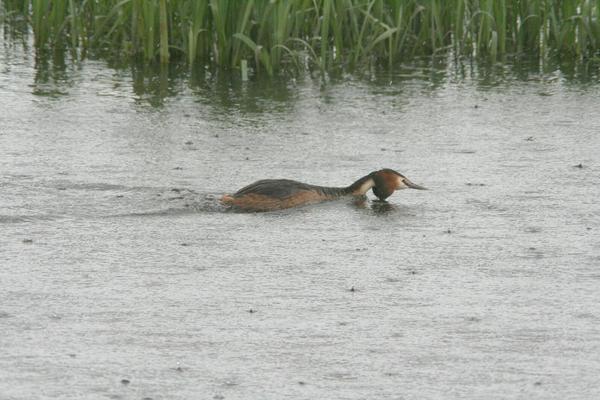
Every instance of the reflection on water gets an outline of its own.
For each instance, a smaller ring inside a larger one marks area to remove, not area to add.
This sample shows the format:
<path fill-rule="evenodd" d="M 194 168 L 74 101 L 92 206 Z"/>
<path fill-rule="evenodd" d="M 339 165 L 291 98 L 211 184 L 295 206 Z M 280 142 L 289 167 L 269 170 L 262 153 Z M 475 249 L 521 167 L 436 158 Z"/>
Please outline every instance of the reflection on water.
<path fill-rule="evenodd" d="M 402 207 L 392 204 L 385 200 L 373 199 L 375 200 L 369 200 L 367 196 L 362 197 L 354 199 L 351 203 L 356 209 L 361 210 L 367 210 L 371 211 L 376 215 L 380 215 L 385 216 L 392 213 L 402 212 Z"/>
<path fill-rule="evenodd" d="M 500 64 L 441 58 L 416 59 L 386 70 L 252 80 L 243 83 L 237 74 L 172 66 L 124 65 L 108 57 L 74 63 L 72 54 L 33 55 L 27 31 L 16 42 L 0 35 L 0 349 L 0 397 L 14 399 L 46 398 L 223 398 L 227 399 L 370 398 L 386 399 L 481 398 L 597 399 L 600 368 L 598 265 L 599 259 L 600 131 L 598 68 L 590 63 L 515 58 Z M 375 169 L 396 168 L 433 191 L 397 191 L 383 203 L 370 196 L 354 203 L 342 200 L 268 213 L 224 213 L 218 197 L 261 178 L 289 178 L 324 186 L 345 186 Z"/>
<path fill-rule="evenodd" d="M 579 84 L 596 83 L 600 76 L 600 64 L 591 62 L 579 63 L 571 61 L 549 60 L 542 64 L 536 58 L 512 58 L 505 64 L 482 62 L 475 63 L 471 60 L 460 59 L 454 60 L 447 57 L 430 57 L 412 60 L 410 64 L 396 66 L 393 71 L 383 69 L 365 73 L 332 73 L 325 79 L 327 83 L 324 87 L 319 74 L 291 78 L 287 76 L 271 78 L 259 76 L 248 82 L 243 82 L 236 72 L 209 71 L 198 67 L 190 71 L 185 65 L 175 65 L 165 66 L 142 64 L 135 64 L 121 67 L 133 77 L 133 90 L 138 99 L 149 102 L 152 106 L 160 106 L 166 98 L 176 96 L 188 90 L 197 95 L 200 102 L 207 101 L 224 110 L 235 109 L 244 112 L 258 113 L 267 111 L 264 100 L 269 99 L 268 106 L 276 106 L 280 112 L 297 98 L 297 93 L 307 80 L 314 80 L 314 85 L 322 88 L 322 97 L 324 102 L 329 102 L 328 87 L 360 80 L 368 80 L 376 92 L 378 87 L 387 92 L 394 90 L 394 95 L 402 95 L 404 86 L 416 80 L 427 84 L 423 89 L 434 91 L 442 88 L 449 83 L 457 83 L 465 80 L 474 81 L 483 88 L 508 85 L 518 81 L 551 83 L 556 80 Z"/>
<path fill-rule="evenodd" d="M 271 78 L 264 76 L 254 76 L 250 82 L 243 82 L 237 71 L 210 70 L 201 65 L 191 69 L 184 63 L 165 65 L 142 63 L 125 63 L 118 57 L 108 54 L 97 55 L 115 75 L 121 77 L 132 77 L 131 87 L 137 101 L 156 107 L 162 106 L 166 100 L 190 91 L 198 96 L 198 101 L 211 103 L 226 111 L 231 107 L 246 112 L 266 112 L 264 99 L 268 97 L 270 105 L 279 104 L 283 110 L 288 103 L 294 101 L 303 81 L 314 80 L 317 86 L 324 85 L 323 100 L 328 101 L 327 86 L 343 84 L 357 80 L 370 82 L 374 90 L 380 87 L 388 91 L 392 88 L 395 95 L 402 95 L 404 85 L 415 80 L 427 84 L 421 89 L 434 91 L 449 83 L 456 83 L 467 80 L 476 82 L 482 89 L 512 84 L 518 81 L 551 83 L 557 79 L 569 84 L 583 85 L 598 82 L 600 78 L 600 64 L 595 60 L 561 59 L 551 57 L 543 59 L 521 55 L 508 56 L 500 62 L 493 63 L 485 59 L 479 60 L 441 56 L 417 58 L 390 68 L 369 69 L 365 71 L 333 72 L 325 76 L 315 73 L 306 73 L 296 77 L 286 76 Z M 80 69 L 87 61 L 77 61 L 78 57 L 60 48 L 53 51 L 38 51 L 35 57 L 33 94 L 53 96 L 67 95 L 75 83 Z M 27 31 L 16 35 L 14 25 L 6 26 L 3 43 L 4 51 L 3 59 L 9 64 L 31 55 L 33 51 Z"/>
<path fill-rule="evenodd" d="M 373 211 L 377 214 L 381 214 L 384 215 L 394 211 L 398 210 L 398 207 L 394 205 L 387 202 L 387 201 L 376 200 L 372 203 L 371 207 Z"/>

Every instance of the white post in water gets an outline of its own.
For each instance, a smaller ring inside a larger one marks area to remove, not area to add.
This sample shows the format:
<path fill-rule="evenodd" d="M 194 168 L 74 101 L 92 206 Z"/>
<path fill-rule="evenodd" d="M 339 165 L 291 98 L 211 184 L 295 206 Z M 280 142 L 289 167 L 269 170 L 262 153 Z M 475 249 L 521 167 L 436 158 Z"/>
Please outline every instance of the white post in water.
<path fill-rule="evenodd" d="M 247 64 L 247 60 L 243 59 L 242 61 L 241 59 L 241 71 L 242 81 L 247 81 L 248 79 L 248 73 Z"/>

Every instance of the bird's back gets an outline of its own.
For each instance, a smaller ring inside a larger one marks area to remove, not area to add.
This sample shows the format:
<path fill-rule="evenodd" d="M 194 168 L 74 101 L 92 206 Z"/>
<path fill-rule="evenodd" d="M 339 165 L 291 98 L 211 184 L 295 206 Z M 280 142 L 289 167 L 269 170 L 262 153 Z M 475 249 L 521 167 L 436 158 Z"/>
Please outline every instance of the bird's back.
<path fill-rule="evenodd" d="M 246 195 L 253 194 L 265 196 L 280 199 L 284 199 L 294 195 L 302 191 L 314 191 L 316 187 L 296 181 L 287 179 L 263 179 L 255 182 L 249 185 L 244 187 L 235 193 L 233 197 L 238 198 Z"/>

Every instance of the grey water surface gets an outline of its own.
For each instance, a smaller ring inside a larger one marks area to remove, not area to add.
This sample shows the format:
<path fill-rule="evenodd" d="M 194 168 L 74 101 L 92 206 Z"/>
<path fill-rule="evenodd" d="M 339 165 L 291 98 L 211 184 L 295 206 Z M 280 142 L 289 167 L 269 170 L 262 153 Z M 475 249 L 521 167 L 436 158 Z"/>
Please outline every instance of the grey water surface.
<path fill-rule="evenodd" d="M 485 66 L 417 61 L 364 77 L 342 75 L 325 83 L 311 78 L 239 81 L 238 77 L 181 71 L 147 71 L 140 67 L 112 66 L 103 61 L 36 60 L 31 49 L 0 37 L 0 399 L 600 399 L 600 87 L 595 74 L 559 66 Z M 314 184 L 342 186 L 381 167 L 394 168 L 431 191 L 398 191 L 385 203 L 340 201 L 269 213 L 228 213 L 216 199 L 261 178 L 290 178 Z"/>

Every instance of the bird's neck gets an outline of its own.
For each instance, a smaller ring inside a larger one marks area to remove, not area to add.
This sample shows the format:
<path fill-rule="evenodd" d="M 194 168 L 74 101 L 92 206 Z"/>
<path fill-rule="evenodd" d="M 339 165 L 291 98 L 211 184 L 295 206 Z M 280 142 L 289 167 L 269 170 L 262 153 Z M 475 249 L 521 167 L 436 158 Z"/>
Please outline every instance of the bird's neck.
<path fill-rule="evenodd" d="M 355 196 L 362 196 L 366 194 L 368 190 L 375 186 L 375 182 L 371 175 L 367 175 L 359 179 L 351 185 L 346 187 L 335 187 L 313 186 L 313 188 L 329 199 L 335 199 L 341 197 L 350 195 Z"/>
<path fill-rule="evenodd" d="M 375 186 L 375 182 L 370 174 L 359 179 L 345 189 L 345 192 L 354 196 L 361 196 L 366 194 L 368 190 Z"/>

